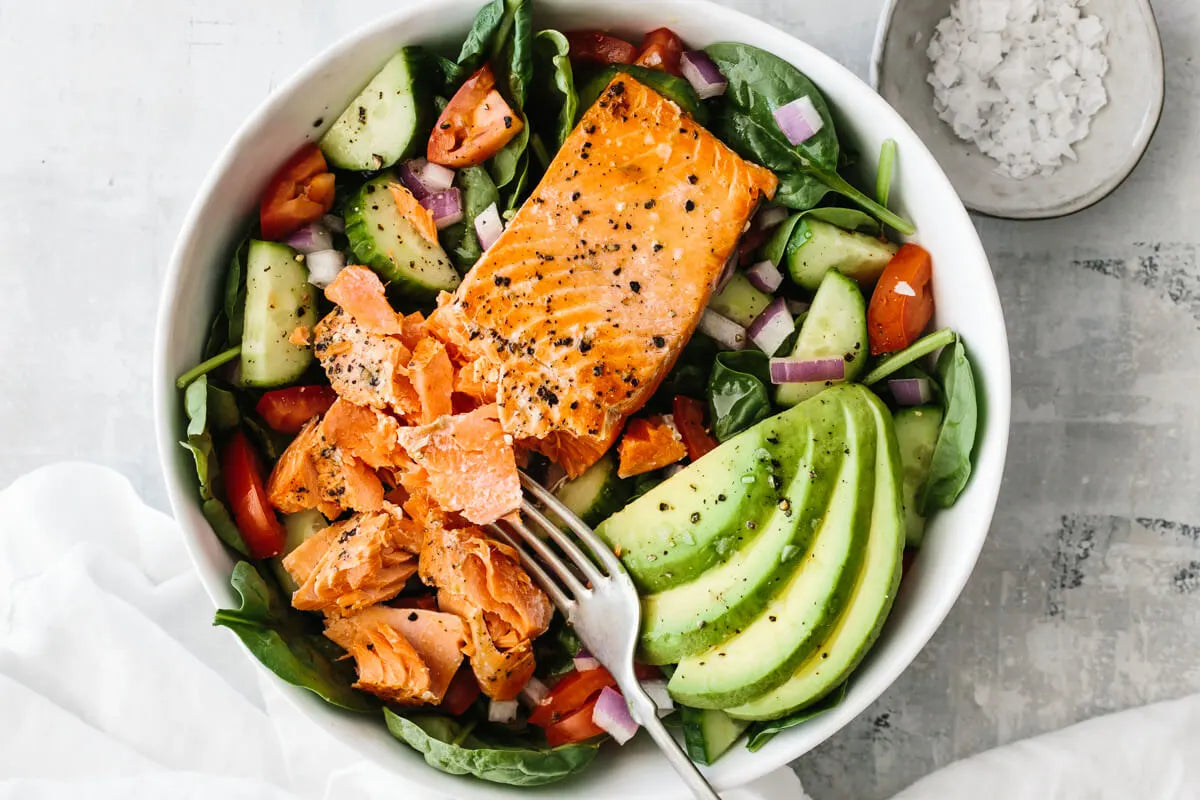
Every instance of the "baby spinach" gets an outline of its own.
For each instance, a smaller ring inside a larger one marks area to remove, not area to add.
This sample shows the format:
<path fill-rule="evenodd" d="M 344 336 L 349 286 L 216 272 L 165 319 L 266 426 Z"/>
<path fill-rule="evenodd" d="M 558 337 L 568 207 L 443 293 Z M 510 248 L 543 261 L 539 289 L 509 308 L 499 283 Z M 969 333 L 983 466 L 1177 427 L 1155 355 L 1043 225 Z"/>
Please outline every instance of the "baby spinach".
<path fill-rule="evenodd" d="M 977 431 L 978 404 L 973 371 L 960 338 L 945 348 L 938 360 L 937 370 L 945 400 L 945 412 L 930 466 L 930 472 L 920 502 L 922 515 L 927 516 L 934 510 L 951 507 L 965 487 L 972 470 L 971 458 Z"/>
<path fill-rule="evenodd" d="M 760 351 L 745 350 L 733 352 L 721 352 L 715 358 L 707 392 L 713 434 L 719 441 L 723 442 L 771 415 L 773 410 L 770 398 L 769 358 Z"/>
<path fill-rule="evenodd" d="M 597 744 L 573 744 L 553 748 L 537 744 L 528 736 L 506 731 L 502 737 L 478 730 L 472 722 L 436 714 L 418 713 L 401 715 L 385 707 L 384 713 L 388 729 L 393 735 L 423 754 L 427 763 L 444 772 L 460 775 L 469 774 L 490 782 L 518 786 L 534 786 L 548 784 L 579 772 L 593 760 L 598 750 Z"/>
<path fill-rule="evenodd" d="M 885 223 L 906 234 L 914 232 L 913 226 L 897 216 L 854 187 L 838 174 L 839 144 L 833 120 L 823 96 L 807 77 L 787 62 L 761 49 L 738 43 L 717 43 L 705 49 L 728 80 L 729 86 L 725 95 L 716 103 L 712 130 L 742 156 L 758 162 L 775 172 L 780 181 L 775 201 L 799 211 L 815 207 L 830 190 L 842 195 Z M 809 96 L 824 123 L 820 131 L 800 145 L 792 146 L 772 116 L 777 108 L 803 96 Z"/>
<path fill-rule="evenodd" d="M 462 46 L 457 61 L 457 73 L 453 77 L 452 83 L 457 83 L 497 56 L 501 45 L 507 36 L 513 20 L 507 13 L 507 0 L 493 0 L 480 9 Z"/>
<path fill-rule="evenodd" d="M 573 659 L 579 652 L 582 646 L 573 628 L 567 624 L 563 616 L 556 612 L 546 633 L 534 640 L 536 663 L 536 674 L 540 677 L 556 676 L 568 672 L 575 667 Z"/>
<path fill-rule="evenodd" d="M 597 100 L 608 85 L 618 74 L 626 74 L 672 101 L 704 126 L 708 120 L 708 109 L 703 105 L 691 84 L 686 80 L 661 70 L 651 69 L 634 65 L 616 64 L 607 67 L 588 80 L 579 91 L 578 116 L 582 116 Z"/>
<path fill-rule="evenodd" d="M 897 150 L 897 144 L 894 139 L 888 138 L 882 143 L 876 178 L 876 201 L 885 208 L 888 204 L 895 166 Z"/>
<path fill-rule="evenodd" d="M 239 345 L 242 339 L 246 290 L 246 261 L 248 256 L 249 238 L 245 238 L 235 251 L 227 270 L 223 296 L 223 308 L 229 324 L 228 343 L 232 345 Z"/>
<path fill-rule="evenodd" d="M 232 393 L 209 384 L 206 376 L 201 375 L 188 385 L 184 397 L 185 410 L 189 419 L 186 431 L 187 440 L 180 444 L 192 453 L 197 473 L 203 513 L 219 538 L 228 546 L 243 555 L 249 554 L 239 531 L 219 494 L 219 465 L 210 430 L 224 431 L 236 427 L 240 419 L 236 401 Z"/>
<path fill-rule="evenodd" d="M 840 704 L 846 696 L 847 684 L 843 683 L 824 698 L 812 705 L 777 720 L 754 722 L 746 731 L 748 738 L 746 748 L 753 752 L 759 750 L 779 732 L 807 721 Z"/>
<path fill-rule="evenodd" d="M 478 260 L 482 251 L 474 225 L 476 217 L 494 203 L 499 205 L 500 195 L 487 170 L 481 166 L 472 166 L 458 170 L 455 179 L 455 185 L 462 191 L 464 216 L 462 221 L 444 229 L 440 236 L 447 252 L 460 272 L 467 272 Z"/>
<path fill-rule="evenodd" d="M 656 409 L 669 410 L 675 396 L 682 395 L 693 398 L 702 398 L 706 396 L 709 378 L 718 349 L 716 343 L 710 338 L 700 333 L 695 333 L 683 348 L 673 367 L 667 374 L 651 401 L 650 405 Z"/>
<path fill-rule="evenodd" d="M 575 89 L 573 72 L 569 56 L 569 43 L 565 36 L 557 30 L 547 29 L 537 33 L 534 42 L 534 85 L 532 98 L 535 102 L 530 114 L 537 129 L 542 132 L 541 141 L 549 145 L 555 152 L 559 149 L 573 128 L 577 111 L 578 99 Z"/>
<path fill-rule="evenodd" d="M 238 608 L 217 610 L 213 624 L 231 629 L 259 661 L 286 682 L 310 690 L 332 704 L 353 711 L 368 712 L 378 710 L 378 704 L 371 696 L 353 689 L 354 670 L 340 649 L 320 633 L 316 618 L 290 608 L 274 581 L 247 561 L 240 561 L 234 569 L 230 582 L 242 600 Z"/>

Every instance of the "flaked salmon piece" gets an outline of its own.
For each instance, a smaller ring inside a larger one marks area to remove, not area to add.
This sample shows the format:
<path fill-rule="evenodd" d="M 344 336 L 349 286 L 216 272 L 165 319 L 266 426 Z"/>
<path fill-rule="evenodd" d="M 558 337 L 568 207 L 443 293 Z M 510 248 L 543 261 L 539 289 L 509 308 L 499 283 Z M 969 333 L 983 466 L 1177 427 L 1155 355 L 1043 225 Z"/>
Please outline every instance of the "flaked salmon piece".
<path fill-rule="evenodd" d="M 357 405 L 391 411 L 407 418 L 420 414 L 419 399 L 407 376 L 407 368 L 412 352 L 396 337 L 373 333 L 361 324 L 343 308 L 339 306 L 317 324 L 314 330 L 314 350 L 336 394 Z"/>
<path fill-rule="evenodd" d="M 506 646 L 494 639 L 486 618 L 486 613 L 463 598 L 446 591 L 439 591 L 438 596 L 439 607 L 452 612 L 465 620 L 468 636 L 464 650 L 470 661 L 472 670 L 483 693 L 492 699 L 502 701 L 515 699 L 531 678 L 537 664 L 531 639 L 520 639 Z"/>
<path fill-rule="evenodd" d="M 535 585 L 521 565 L 518 554 L 508 546 L 489 537 L 479 528 L 447 529 L 436 525 L 428 528 L 419 561 L 419 575 L 424 582 L 450 594 L 459 597 L 472 606 L 495 615 L 515 632 L 518 639 L 532 639 L 544 632 L 550 623 L 553 609 L 545 593 Z M 501 635 L 504 630 L 498 629 L 495 635 Z"/>
<path fill-rule="evenodd" d="M 618 447 L 618 477 L 625 478 L 659 469 L 682 460 L 687 454 L 686 446 L 670 415 L 633 418 L 628 422 Z"/>
<path fill-rule="evenodd" d="M 314 508 L 329 518 L 337 518 L 344 510 L 377 511 L 383 507 L 383 486 L 377 475 L 367 464 L 329 442 L 322 432 L 320 420 L 314 419 L 307 423 L 280 457 L 272 470 L 267 483 L 268 500 L 273 507 L 287 514 Z"/>
<path fill-rule="evenodd" d="M 404 316 L 402 322 L 402 329 L 399 335 L 402 342 L 411 350 L 415 349 L 418 343 L 428 336 L 428 332 L 426 320 L 423 314 L 418 311 Z"/>
<path fill-rule="evenodd" d="M 397 608 L 377 605 L 351 616 L 327 619 L 325 635 L 344 649 L 355 659 L 359 679 L 354 686 L 392 702 L 403 704 L 439 704 L 461 662 L 467 642 L 464 622 L 457 615 L 433 611 Z"/>
<path fill-rule="evenodd" d="M 376 273 L 365 266 L 350 265 L 343 268 L 325 290 L 326 298 L 341 308 L 366 330 L 372 333 L 383 335 L 401 334 L 404 329 L 404 317 L 393 309 L 387 300 L 384 285 Z"/>
<path fill-rule="evenodd" d="M 625 419 L 645 404 L 694 331 L 721 271 L 761 199 L 773 196 L 778 181 L 771 172 L 740 157 L 665 98 L 624 74 L 614 79 L 564 143 L 529 200 L 452 295 L 444 295 L 429 320 L 430 331 L 450 344 L 463 361 L 478 361 L 477 375 L 495 375 L 500 423 L 516 440 L 547 441 L 542 450 L 552 457 L 564 456 L 569 475 L 578 475 L 612 444 Z"/>
<path fill-rule="evenodd" d="M 321 421 L 320 427 L 326 441 L 362 461 L 374 469 L 392 468 L 412 463 L 397 440 L 401 424 L 393 417 L 370 407 L 356 405 L 340 397 L 334 402 Z"/>
<path fill-rule="evenodd" d="M 443 510 L 459 512 L 476 525 L 493 522 L 520 507 L 521 493 L 512 440 L 501 430 L 495 406 L 485 406 L 468 413 L 441 417 L 427 425 L 401 428 L 398 435 L 400 443 L 412 459 L 427 472 L 428 494 Z"/>
<path fill-rule="evenodd" d="M 396 596 L 417 570 L 417 559 L 403 545 L 408 538 L 395 514 L 387 512 L 359 513 L 331 526 L 302 543 L 283 559 L 283 566 L 300 587 L 292 596 L 292 606 L 302 610 L 323 610 L 336 614 L 352 613 Z"/>
<path fill-rule="evenodd" d="M 444 345 L 434 338 L 427 336 L 417 342 L 407 369 L 407 376 L 415 390 L 420 404 L 421 412 L 417 423 L 430 424 L 442 416 L 453 413 L 452 394 L 454 383 L 454 370 Z"/>

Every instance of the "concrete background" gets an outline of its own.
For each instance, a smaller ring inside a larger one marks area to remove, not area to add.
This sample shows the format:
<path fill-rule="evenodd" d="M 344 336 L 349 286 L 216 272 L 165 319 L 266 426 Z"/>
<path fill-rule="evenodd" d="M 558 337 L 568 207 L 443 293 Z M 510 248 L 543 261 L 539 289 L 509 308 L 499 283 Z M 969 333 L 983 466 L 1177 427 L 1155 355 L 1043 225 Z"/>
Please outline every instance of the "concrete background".
<path fill-rule="evenodd" d="M 1199 166 L 1194 158 L 1200 95 L 1194 54 L 1200 51 L 1200 6 L 1189 0 L 1156 1 L 1167 56 L 1168 104 L 1152 149 L 1131 179 L 1102 204 L 1065 220 L 1017 223 L 978 218 L 1009 320 L 1016 391 L 1009 465 L 992 533 L 970 585 L 949 619 L 915 664 L 867 714 L 794 766 L 815 798 L 884 798 L 940 765 L 983 749 L 1104 712 L 1200 690 L 1200 515 L 1194 490 L 1200 481 L 1200 367 Z M 0 324 L 0 486 L 42 463 L 82 458 L 111 465 L 127 474 L 153 505 L 166 506 L 152 439 L 149 385 L 153 320 L 165 262 L 184 212 L 208 167 L 241 120 L 277 84 L 328 43 L 405 0 L 323 3 L 318 0 L 37 2 L 0 0 L 0 277 L 7 296 Z M 807 39 L 864 76 L 880 0 L 729 0 L 732 4 Z"/>

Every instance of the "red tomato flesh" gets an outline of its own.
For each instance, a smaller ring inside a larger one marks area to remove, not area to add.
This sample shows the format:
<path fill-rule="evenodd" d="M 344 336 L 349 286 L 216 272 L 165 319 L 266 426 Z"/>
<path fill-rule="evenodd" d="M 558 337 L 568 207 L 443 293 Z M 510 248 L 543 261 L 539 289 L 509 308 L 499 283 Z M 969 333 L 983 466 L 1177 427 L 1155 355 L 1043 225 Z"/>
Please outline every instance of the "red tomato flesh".
<path fill-rule="evenodd" d="M 320 149 L 314 144 L 309 144 L 296 153 L 273 177 L 260 203 L 260 224 L 262 237 L 267 240 L 281 239 L 306 224 L 318 220 L 331 209 L 334 199 L 335 177 L 328 169 Z"/>
<path fill-rule="evenodd" d="M 558 682 L 530 715 L 529 720 L 531 724 L 546 728 L 555 725 L 581 708 L 587 701 L 606 687 L 616 687 L 616 681 L 606 669 L 600 668 L 584 671 L 575 670 L 569 673 Z"/>
<path fill-rule="evenodd" d="M 255 407 L 257 412 L 272 429 L 284 433 L 296 434 L 310 420 L 325 413 L 337 399 L 337 395 L 330 386 L 315 385 L 291 387 L 265 392 Z"/>
<path fill-rule="evenodd" d="M 597 31 L 573 31 L 566 34 L 569 44 L 569 57 L 575 61 L 604 65 L 633 63 L 638 51 L 634 45 L 622 39 Z"/>
<path fill-rule="evenodd" d="M 480 695 L 481 691 L 473 672 L 469 665 L 464 663 L 455 674 L 439 707 L 441 709 L 452 715 L 460 715 L 468 709 Z"/>
<path fill-rule="evenodd" d="M 547 728 L 545 732 L 547 743 L 552 747 L 575 743 L 606 733 L 604 729 L 594 723 L 592 717 L 599 693 L 590 698 L 580 709 Z"/>
<path fill-rule="evenodd" d="M 238 429 L 223 447 L 221 462 L 227 496 L 235 522 L 252 557 L 258 559 L 276 556 L 282 551 L 285 539 L 285 530 L 269 505 L 264 485 L 264 470 L 259 456 L 243 432 Z"/>
<path fill-rule="evenodd" d="M 644 67 L 662 70 L 677 76 L 682 76 L 680 64 L 684 48 L 681 40 L 673 31 L 664 27 L 647 33 L 642 43 L 642 47 L 634 63 Z"/>
<path fill-rule="evenodd" d="M 868 331 L 871 355 L 880 355 L 900 350 L 912 344 L 927 327 L 933 315 L 932 262 L 930 254 L 918 245 L 904 244 L 885 268 L 873 292 L 868 310 Z"/>
<path fill-rule="evenodd" d="M 673 419 L 687 449 L 689 461 L 694 461 L 716 448 L 717 442 L 708 432 L 703 424 L 706 408 L 704 403 L 689 397 L 678 395 L 673 400 Z"/>
<path fill-rule="evenodd" d="M 427 160 L 444 166 L 458 168 L 480 164 L 498 152 L 523 129 L 523 121 L 511 108 L 495 87 L 495 78 L 490 66 L 485 64 L 460 87 L 442 112 L 434 127 L 427 146 Z"/>

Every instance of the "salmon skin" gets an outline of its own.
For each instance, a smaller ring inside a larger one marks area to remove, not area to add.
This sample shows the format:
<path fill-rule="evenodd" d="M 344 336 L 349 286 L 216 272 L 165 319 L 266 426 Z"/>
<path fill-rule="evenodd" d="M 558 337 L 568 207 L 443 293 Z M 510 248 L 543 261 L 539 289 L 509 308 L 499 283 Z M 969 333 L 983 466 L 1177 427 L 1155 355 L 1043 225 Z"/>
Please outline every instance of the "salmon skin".
<path fill-rule="evenodd" d="M 645 404 L 694 331 L 717 280 L 760 201 L 773 196 L 778 181 L 771 172 L 738 156 L 669 100 L 624 74 L 613 80 L 563 144 L 534 193 L 453 294 L 443 294 L 427 325 L 466 362 L 474 362 L 475 383 L 494 385 L 501 424 L 508 433 L 559 462 L 572 477 L 580 474 L 613 444 L 625 419 Z"/>

